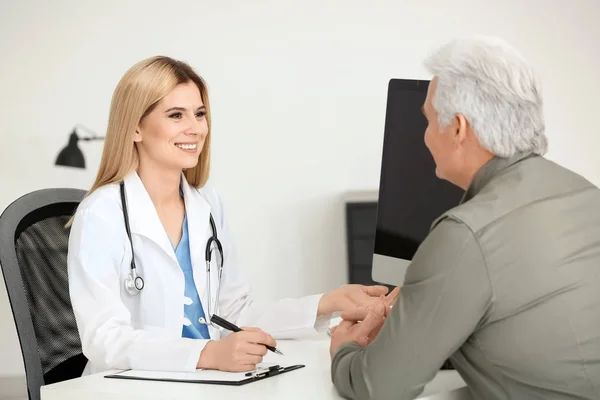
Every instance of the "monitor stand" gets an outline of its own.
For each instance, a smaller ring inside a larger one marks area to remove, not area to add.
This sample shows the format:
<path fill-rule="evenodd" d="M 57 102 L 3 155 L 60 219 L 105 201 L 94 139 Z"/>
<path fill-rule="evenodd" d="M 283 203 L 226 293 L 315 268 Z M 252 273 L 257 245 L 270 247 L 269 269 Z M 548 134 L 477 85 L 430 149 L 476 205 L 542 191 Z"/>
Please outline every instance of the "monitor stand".
<path fill-rule="evenodd" d="M 395 286 L 402 286 L 404 282 L 406 271 L 411 262 L 410 260 L 405 260 L 378 254 L 373 254 L 372 273 L 372 278 L 375 282 Z"/>

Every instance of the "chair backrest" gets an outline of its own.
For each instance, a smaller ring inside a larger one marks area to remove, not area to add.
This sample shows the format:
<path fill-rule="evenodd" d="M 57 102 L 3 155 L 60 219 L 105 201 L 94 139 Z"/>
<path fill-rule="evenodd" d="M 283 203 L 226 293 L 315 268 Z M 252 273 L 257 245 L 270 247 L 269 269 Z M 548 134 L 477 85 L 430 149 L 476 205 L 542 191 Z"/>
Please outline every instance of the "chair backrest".
<path fill-rule="evenodd" d="M 8 206 L 0 216 L 0 262 L 23 356 L 30 400 L 39 400 L 41 385 L 62 381 L 80 376 L 87 362 L 82 353 L 80 339 L 70 301 L 67 273 L 67 257 L 69 230 L 65 225 L 84 196 L 85 190 L 60 188 L 34 191 L 21 197 Z"/>

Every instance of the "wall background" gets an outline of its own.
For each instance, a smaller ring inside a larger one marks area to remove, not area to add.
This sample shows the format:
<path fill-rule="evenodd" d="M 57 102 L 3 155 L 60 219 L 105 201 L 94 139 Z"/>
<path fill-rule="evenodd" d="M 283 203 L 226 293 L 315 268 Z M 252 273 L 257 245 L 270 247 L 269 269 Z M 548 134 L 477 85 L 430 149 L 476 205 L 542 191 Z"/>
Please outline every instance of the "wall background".
<path fill-rule="evenodd" d="M 474 33 L 500 35 L 521 50 L 539 71 L 543 82 L 550 150 L 548 157 L 600 184 L 599 136 L 597 119 L 600 61 L 600 2 L 593 0 L 551 1 L 539 0 L 494 2 L 477 0 L 381 1 L 332 0 L 278 1 L 147 1 L 3 0 L 0 4 L 0 89 L 0 211 L 21 194 L 40 188 L 62 186 L 86 188 L 92 183 L 101 154 L 102 142 L 81 143 L 89 169 L 80 172 L 52 166 L 57 154 L 66 143 L 71 129 L 78 122 L 104 135 L 112 91 L 126 69 L 142 58 L 161 53 L 188 61 L 209 83 L 213 116 L 213 182 L 225 201 L 237 247 L 259 301 L 326 291 L 346 282 L 343 193 L 354 190 L 375 190 L 378 186 L 387 83 L 390 78 L 429 79 L 421 64 L 429 50 L 459 35 Z M 22 359 L 4 286 L 0 285 L 0 375 L 22 375 Z"/>

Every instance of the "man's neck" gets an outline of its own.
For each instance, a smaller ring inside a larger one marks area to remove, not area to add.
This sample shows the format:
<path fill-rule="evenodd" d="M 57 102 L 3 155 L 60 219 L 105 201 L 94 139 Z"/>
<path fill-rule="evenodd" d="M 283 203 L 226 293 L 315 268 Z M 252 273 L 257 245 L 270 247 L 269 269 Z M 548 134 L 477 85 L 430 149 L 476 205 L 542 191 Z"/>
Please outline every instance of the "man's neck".
<path fill-rule="evenodd" d="M 458 186 L 465 190 L 470 186 L 478 171 L 494 157 L 492 153 L 484 150 L 484 151 L 478 153 L 471 157 L 466 164 L 464 169 L 464 173 L 461 177 Z"/>
<path fill-rule="evenodd" d="M 155 207 L 159 209 L 180 201 L 180 195 L 179 191 L 181 180 L 181 170 L 173 170 L 162 168 L 152 164 L 140 162 L 137 172 Z"/>

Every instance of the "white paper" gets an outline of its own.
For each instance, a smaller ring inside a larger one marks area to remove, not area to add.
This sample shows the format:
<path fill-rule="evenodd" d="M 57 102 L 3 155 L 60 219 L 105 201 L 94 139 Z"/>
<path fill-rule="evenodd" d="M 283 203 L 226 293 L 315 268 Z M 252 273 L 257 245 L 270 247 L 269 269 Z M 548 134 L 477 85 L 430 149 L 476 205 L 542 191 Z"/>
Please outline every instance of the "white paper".
<path fill-rule="evenodd" d="M 232 382 L 238 382 L 250 378 L 250 376 L 246 376 L 247 372 L 228 372 L 213 370 L 200 369 L 193 372 L 177 372 L 157 371 L 135 370 L 130 370 L 118 373 L 114 375 L 125 376 L 135 378 L 162 380 L 193 381 L 209 381 Z M 263 363 L 258 365 L 256 369 L 251 373 L 254 374 L 264 372 L 271 366 L 277 364 L 269 364 Z"/>

